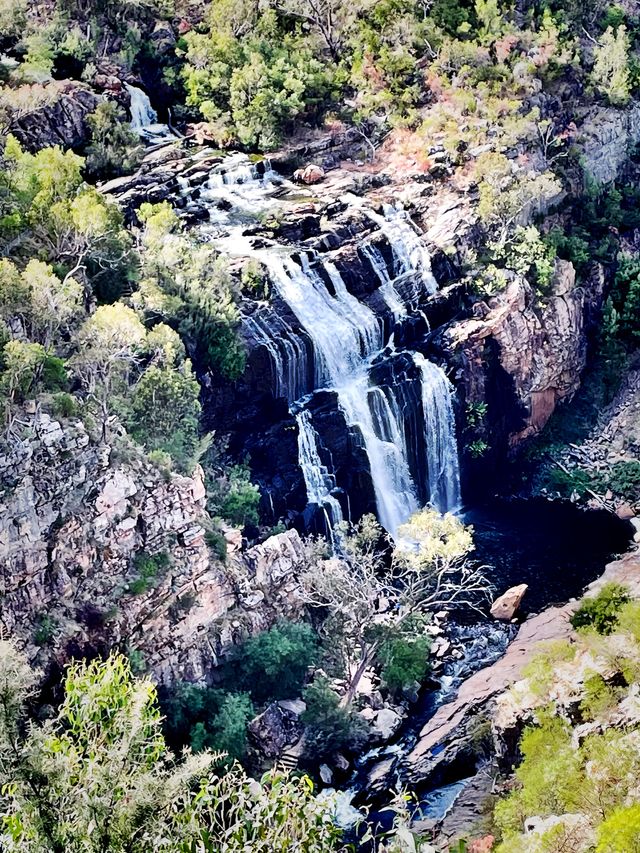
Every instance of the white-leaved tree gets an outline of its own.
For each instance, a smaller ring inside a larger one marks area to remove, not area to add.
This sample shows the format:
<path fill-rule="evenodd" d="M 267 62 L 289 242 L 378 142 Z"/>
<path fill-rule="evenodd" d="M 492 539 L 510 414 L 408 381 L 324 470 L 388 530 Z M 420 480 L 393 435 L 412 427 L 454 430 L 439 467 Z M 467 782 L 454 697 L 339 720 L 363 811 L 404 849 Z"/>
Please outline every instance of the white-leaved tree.
<path fill-rule="evenodd" d="M 434 510 L 426 509 L 414 515 L 400 530 L 390 567 L 386 567 L 384 552 L 379 546 L 383 532 L 372 516 L 366 516 L 352 532 L 342 537 L 342 555 L 326 561 L 312 561 L 301 577 L 304 598 L 308 605 L 329 613 L 329 629 L 334 638 L 340 637 L 347 670 L 350 674 L 347 690 L 342 700 L 343 707 L 352 702 L 363 674 L 374 662 L 385 641 L 400 634 L 418 615 L 454 607 L 479 608 L 489 595 L 490 585 L 480 567 L 466 559 L 473 547 L 472 531 L 450 513 L 443 516 Z"/>

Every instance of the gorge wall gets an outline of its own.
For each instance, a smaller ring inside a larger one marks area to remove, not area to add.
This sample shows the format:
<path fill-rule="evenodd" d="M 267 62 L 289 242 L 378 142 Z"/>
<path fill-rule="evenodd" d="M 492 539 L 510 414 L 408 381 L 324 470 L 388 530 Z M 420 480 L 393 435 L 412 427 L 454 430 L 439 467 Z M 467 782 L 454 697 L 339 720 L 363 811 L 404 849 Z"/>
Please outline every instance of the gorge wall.
<path fill-rule="evenodd" d="M 206 498 L 202 470 L 197 468 L 192 477 L 169 475 L 154 468 L 130 445 L 109 446 L 93 440 L 80 420 L 60 421 L 36 410 L 14 421 L 12 438 L 0 450 L 0 553 L 1 557 L 0 626 L 23 643 L 34 661 L 46 668 L 66 662 L 71 656 L 98 654 L 115 647 L 138 654 L 138 660 L 162 683 L 178 679 L 208 680 L 220 657 L 239 638 L 266 628 L 284 614 L 297 612 L 292 577 L 302 557 L 302 543 L 295 532 L 285 533 L 240 555 L 238 533 L 230 536 L 229 554 L 224 564 L 207 545 L 206 530 L 211 524 L 205 510 Z M 154 574 L 143 561 L 163 555 Z"/>

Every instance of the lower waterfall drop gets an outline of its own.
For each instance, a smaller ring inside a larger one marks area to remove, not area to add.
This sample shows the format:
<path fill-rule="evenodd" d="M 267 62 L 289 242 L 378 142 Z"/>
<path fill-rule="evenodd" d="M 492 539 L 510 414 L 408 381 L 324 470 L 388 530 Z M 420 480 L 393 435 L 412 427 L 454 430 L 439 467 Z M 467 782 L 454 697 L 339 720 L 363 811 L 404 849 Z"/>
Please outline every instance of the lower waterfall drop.
<path fill-rule="evenodd" d="M 303 473 L 307 494 L 307 499 L 310 504 L 316 504 L 324 509 L 328 529 L 333 533 L 334 529 L 343 519 L 342 509 L 339 502 L 332 493 L 336 486 L 334 479 L 323 464 L 320 458 L 317 443 L 317 436 L 308 411 L 303 410 L 297 414 L 299 461 Z"/>
<path fill-rule="evenodd" d="M 321 275 L 312 269 L 305 258 L 301 266 L 291 257 L 264 251 L 261 255 L 278 292 L 297 317 L 313 343 L 318 365 L 317 387 L 330 387 L 336 392 L 338 403 L 348 425 L 359 429 L 368 459 L 380 523 L 392 536 L 419 506 L 402 441 L 396 444 L 394 437 L 401 434 L 401 413 L 390 406 L 386 407 L 384 423 L 372 410 L 371 397 L 378 390 L 369 383 L 368 360 L 383 349 L 382 325 L 371 310 L 348 292 L 336 268 L 329 264 L 324 270 L 334 286 L 335 296 L 329 292 Z"/>
<path fill-rule="evenodd" d="M 452 398 L 453 388 L 444 371 L 437 365 L 428 361 L 421 353 L 415 353 L 413 358 L 422 375 L 422 396 L 425 424 L 425 441 L 429 480 L 430 504 L 441 513 L 454 512 L 460 509 L 461 502 L 459 461 Z"/>

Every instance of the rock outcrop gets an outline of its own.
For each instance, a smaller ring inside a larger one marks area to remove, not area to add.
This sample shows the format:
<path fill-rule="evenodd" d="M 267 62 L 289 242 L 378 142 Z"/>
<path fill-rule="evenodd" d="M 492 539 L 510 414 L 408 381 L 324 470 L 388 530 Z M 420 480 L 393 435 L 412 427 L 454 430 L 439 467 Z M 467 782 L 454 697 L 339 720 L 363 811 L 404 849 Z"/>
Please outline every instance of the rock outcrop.
<path fill-rule="evenodd" d="M 584 285 L 577 286 L 574 267 L 568 261 L 557 261 L 551 292 L 543 301 L 539 300 L 530 285 L 522 279 L 514 277 L 503 293 L 475 306 L 476 316 L 451 325 L 442 334 L 443 345 L 458 365 L 460 380 L 468 403 L 486 403 L 493 444 L 502 444 L 503 449 L 513 448 L 542 429 L 560 401 L 573 395 L 578 388 L 587 357 L 587 333 L 591 319 L 602 303 L 604 283 L 601 269 L 597 267 Z"/>
<path fill-rule="evenodd" d="M 58 145 L 62 147 L 75 149 L 83 147 L 89 140 L 89 129 L 86 117 L 95 110 L 101 98 L 87 85 L 74 81 L 52 81 L 47 84 L 32 86 L 30 95 L 24 107 L 15 107 L 11 114 L 10 130 L 28 151 L 35 152 L 45 147 Z"/>
<path fill-rule="evenodd" d="M 579 130 L 582 162 L 586 173 L 598 184 L 610 184 L 618 178 L 640 140 L 640 104 L 634 103 L 626 109 L 595 107 L 588 111 L 582 120 Z"/>
<path fill-rule="evenodd" d="M 489 714 L 492 700 L 521 678 L 524 667 L 536 652 L 540 641 L 567 639 L 573 632 L 569 619 L 578 604 L 574 601 L 560 607 L 553 607 L 525 621 L 506 653 L 497 663 L 476 673 L 464 682 L 455 700 L 440 707 L 422 729 L 416 744 L 405 760 L 404 773 L 413 783 L 422 783 L 429 779 L 440 767 L 450 765 L 454 760 L 463 756 L 469 747 L 469 731 L 478 718 Z M 627 585 L 635 596 L 640 596 L 640 554 L 634 552 L 607 566 L 602 577 L 589 586 L 589 593 L 594 594 L 605 583 L 613 581 Z M 496 724 L 503 730 L 509 729 L 512 724 L 509 710 L 511 706 L 507 698 L 503 702 L 504 707 Z"/>
<path fill-rule="evenodd" d="M 521 584 L 509 589 L 495 600 L 491 606 L 490 611 L 492 616 L 497 619 L 503 621 L 511 621 L 515 616 L 526 593 L 528 588 L 528 584 Z"/>
<path fill-rule="evenodd" d="M 110 447 L 92 440 L 81 420 L 58 421 L 43 412 L 16 418 L 11 439 L 0 450 L 0 624 L 3 630 L 21 640 L 31 657 L 43 665 L 62 664 L 73 655 L 98 653 L 116 647 L 136 652 L 140 661 L 161 681 L 209 679 L 219 657 L 238 639 L 265 628 L 300 605 L 296 598 L 294 578 L 304 548 L 295 530 L 278 535 L 244 554 L 236 553 L 225 566 L 213 556 L 206 542 L 207 513 L 202 471 L 198 467 L 192 477 L 162 474 L 131 446 Z"/>

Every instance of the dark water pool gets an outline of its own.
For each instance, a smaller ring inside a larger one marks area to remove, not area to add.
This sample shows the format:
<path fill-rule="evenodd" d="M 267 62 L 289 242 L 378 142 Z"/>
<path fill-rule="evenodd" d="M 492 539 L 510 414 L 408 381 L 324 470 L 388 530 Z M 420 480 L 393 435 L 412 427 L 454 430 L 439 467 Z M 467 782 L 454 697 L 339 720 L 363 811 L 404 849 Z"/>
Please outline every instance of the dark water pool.
<path fill-rule="evenodd" d="M 573 504 L 537 498 L 525 500 L 495 499 L 465 513 L 463 520 L 474 527 L 476 548 L 473 557 L 487 567 L 487 574 L 499 595 L 515 584 L 525 583 L 530 585 L 523 603 L 523 613 L 535 613 L 551 605 L 563 603 L 580 595 L 585 587 L 600 576 L 607 562 L 628 550 L 633 533 L 632 526 L 606 511 L 580 509 Z"/>

